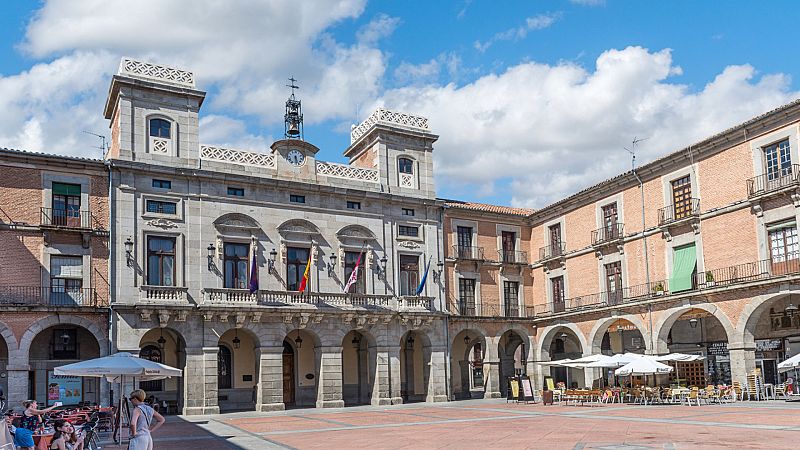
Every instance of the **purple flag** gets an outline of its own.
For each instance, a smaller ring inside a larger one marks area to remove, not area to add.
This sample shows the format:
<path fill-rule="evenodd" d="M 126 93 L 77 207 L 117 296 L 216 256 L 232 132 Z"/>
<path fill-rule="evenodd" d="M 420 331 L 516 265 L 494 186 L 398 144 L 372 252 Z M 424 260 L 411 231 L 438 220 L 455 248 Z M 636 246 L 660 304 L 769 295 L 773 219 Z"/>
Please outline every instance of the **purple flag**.
<path fill-rule="evenodd" d="M 257 258 L 257 254 L 258 253 L 254 252 L 251 267 L 250 279 L 249 284 L 249 290 L 251 294 L 259 290 L 258 271 Z"/>

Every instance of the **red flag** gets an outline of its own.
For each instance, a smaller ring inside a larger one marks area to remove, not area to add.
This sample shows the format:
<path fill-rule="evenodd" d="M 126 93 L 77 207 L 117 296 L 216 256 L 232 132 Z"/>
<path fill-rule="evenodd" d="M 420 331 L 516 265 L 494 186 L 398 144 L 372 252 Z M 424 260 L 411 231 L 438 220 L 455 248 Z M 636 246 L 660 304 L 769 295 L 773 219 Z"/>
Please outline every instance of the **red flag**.
<path fill-rule="evenodd" d="M 309 258 L 298 290 L 301 294 L 302 293 L 304 292 L 307 286 L 309 275 L 310 266 L 311 258 L 311 254 L 309 254 Z"/>

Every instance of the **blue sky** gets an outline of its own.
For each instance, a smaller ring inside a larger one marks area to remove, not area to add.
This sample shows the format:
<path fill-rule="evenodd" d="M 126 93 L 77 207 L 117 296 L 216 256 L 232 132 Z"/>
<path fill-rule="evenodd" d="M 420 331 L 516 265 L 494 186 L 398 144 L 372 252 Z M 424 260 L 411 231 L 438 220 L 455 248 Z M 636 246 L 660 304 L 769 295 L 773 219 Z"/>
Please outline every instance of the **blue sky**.
<path fill-rule="evenodd" d="M 40 2 L 6 2 L 0 21 L 0 146 L 76 155 L 99 155 L 95 139 L 81 131 L 109 133 L 101 110 L 110 78 L 123 55 L 192 69 L 209 96 L 202 113 L 201 141 L 263 152 L 282 131 L 282 107 L 286 97 L 285 78 L 292 75 L 299 79 L 306 120 L 306 139 L 321 148 L 319 159 L 338 161 L 349 142 L 349 126 L 380 106 L 428 116 L 434 132 L 442 136 L 434 148 L 439 196 L 536 208 L 629 168 L 630 159 L 622 148 L 636 136 L 650 138 L 639 146 L 640 161 L 648 161 L 799 97 L 791 25 L 800 8 L 794 1 L 775 1 L 766 6 L 750 1 L 705 2 L 577 1 L 420 1 L 310 0 L 302 2 L 127 1 L 82 1 L 52 0 Z"/>

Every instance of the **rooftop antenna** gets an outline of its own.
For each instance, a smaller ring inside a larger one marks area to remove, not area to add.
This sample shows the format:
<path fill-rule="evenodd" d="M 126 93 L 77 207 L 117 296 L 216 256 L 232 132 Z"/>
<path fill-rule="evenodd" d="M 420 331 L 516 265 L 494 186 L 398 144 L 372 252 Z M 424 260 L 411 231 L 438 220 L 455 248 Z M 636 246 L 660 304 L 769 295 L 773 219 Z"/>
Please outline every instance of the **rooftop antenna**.
<path fill-rule="evenodd" d="M 635 175 L 635 169 L 636 155 L 635 151 L 636 145 L 640 142 L 641 142 L 646 140 L 650 138 L 642 138 L 640 139 L 636 137 L 633 138 L 632 144 L 630 149 L 626 147 L 623 147 L 627 152 L 631 154 L 632 158 L 632 162 L 631 165 L 632 169 L 633 170 Z"/>
<path fill-rule="evenodd" d="M 102 144 L 98 147 L 91 147 L 101 149 L 103 158 L 106 156 L 108 149 L 106 142 L 106 137 L 103 135 L 98 134 L 93 132 L 83 130 L 82 132 L 100 138 Z"/>
<path fill-rule="evenodd" d="M 289 98 L 286 102 L 285 121 L 285 138 L 290 139 L 303 139 L 303 118 L 301 110 L 301 102 L 295 98 L 295 89 L 300 89 L 296 84 L 297 80 L 290 76 L 289 80 L 291 84 L 285 85 L 291 89 L 291 94 Z"/>

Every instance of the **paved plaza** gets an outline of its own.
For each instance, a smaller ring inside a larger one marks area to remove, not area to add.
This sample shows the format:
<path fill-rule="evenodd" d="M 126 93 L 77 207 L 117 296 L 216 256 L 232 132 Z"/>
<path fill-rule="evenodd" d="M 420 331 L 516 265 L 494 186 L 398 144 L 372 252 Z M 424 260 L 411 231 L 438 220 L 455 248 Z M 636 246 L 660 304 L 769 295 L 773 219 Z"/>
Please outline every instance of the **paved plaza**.
<path fill-rule="evenodd" d="M 734 448 L 795 448 L 800 437 L 800 405 L 778 401 L 696 406 L 662 405 L 544 406 L 540 404 L 506 404 L 504 400 L 483 400 L 433 404 L 418 404 L 383 407 L 361 407 L 341 409 L 299 409 L 276 413 L 237 413 L 200 417 L 169 417 L 166 425 L 158 431 L 154 447 L 159 450 L 196 448 L 206 450 L 229 449 L 301 448 L 400 448 L 407 449 L 430 448 L 480 448 L 615 449 Z"/>

